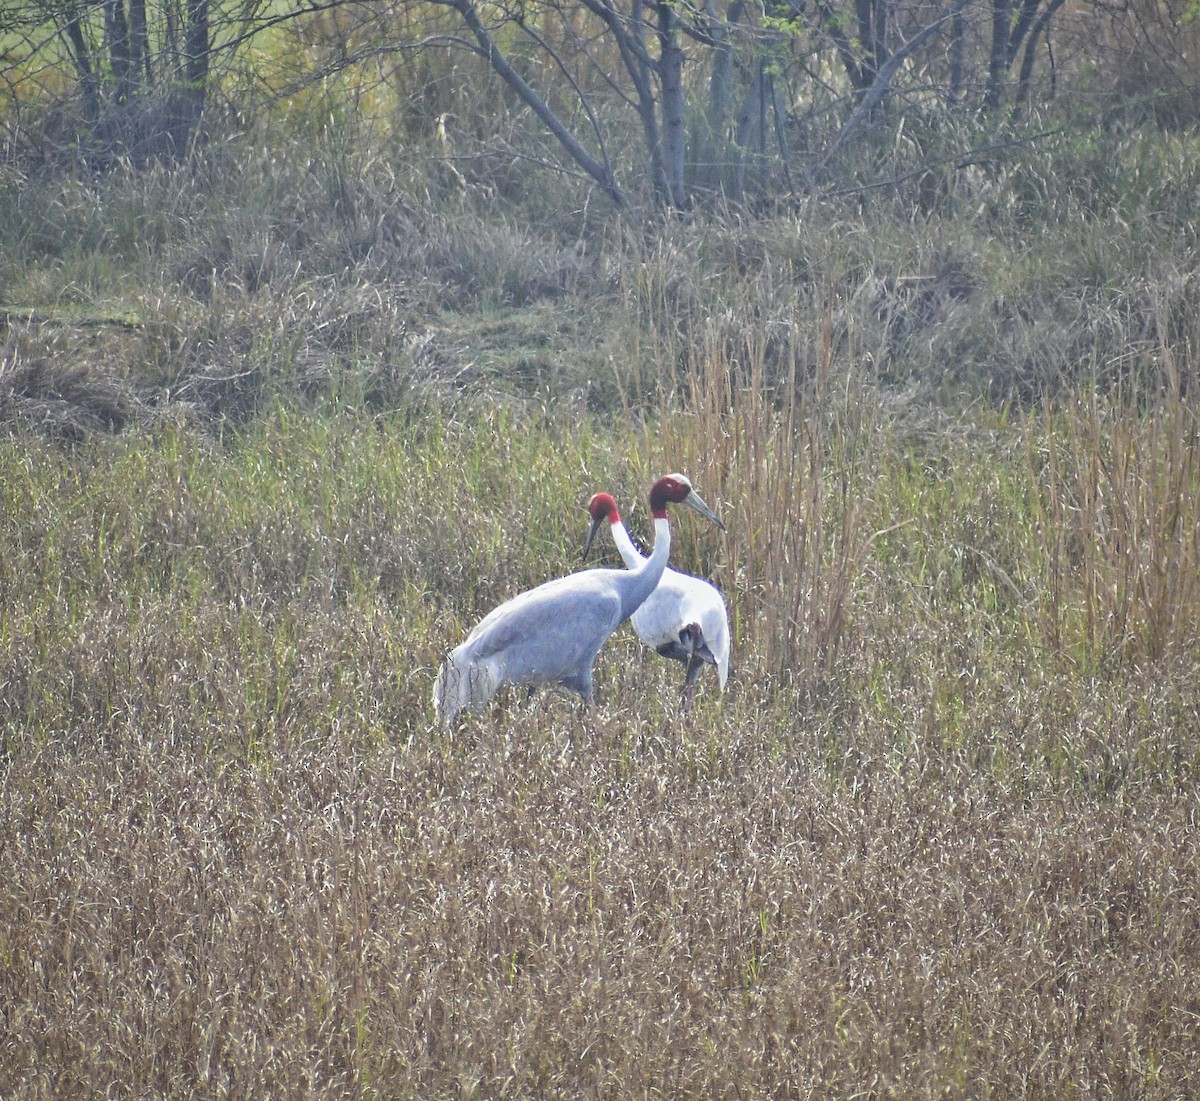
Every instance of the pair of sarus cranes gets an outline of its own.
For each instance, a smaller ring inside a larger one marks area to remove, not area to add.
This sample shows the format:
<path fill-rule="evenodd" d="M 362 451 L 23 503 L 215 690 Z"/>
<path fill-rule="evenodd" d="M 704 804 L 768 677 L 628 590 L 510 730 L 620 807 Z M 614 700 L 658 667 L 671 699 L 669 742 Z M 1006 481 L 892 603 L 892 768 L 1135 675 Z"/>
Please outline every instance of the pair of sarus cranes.
<path fill-rule="evenodd" d="M 730 633 L 725 603 L 719 591 L 708 582 L 667 568 L 671 538 L 666 506 L 672 503 L 687 505 L 724 530 L 724 525 L 695 491 L 687 477 L 677 473 L 660 478 L 650 489 L 649 502 L 654 524 L 654 544 L 649 558 L 640 556 L 620 518 L 615 500 L 607 492 L 594 495 L 588 505 L 591 522 L 583 554 L 585 561 L 599 529 L 606 520 L 626 569 L 594 568 L 549 581 L 512 598 L 489 613 L 445 659 L 434 683 L 434 706 L 441 722 L 450 727 L 462 712 L 481 708 L 503 685 L 558 683 L 580 694 L 589 705 L 593 699 L 593 667 L 598 652 L 611 635 L 629 618 L 641 640 L 664 656 L 685 663 L 684 704 L 689 706 L 697 677 L 704 664 L 715 664 L 722 691 L 728 674 Z"/>

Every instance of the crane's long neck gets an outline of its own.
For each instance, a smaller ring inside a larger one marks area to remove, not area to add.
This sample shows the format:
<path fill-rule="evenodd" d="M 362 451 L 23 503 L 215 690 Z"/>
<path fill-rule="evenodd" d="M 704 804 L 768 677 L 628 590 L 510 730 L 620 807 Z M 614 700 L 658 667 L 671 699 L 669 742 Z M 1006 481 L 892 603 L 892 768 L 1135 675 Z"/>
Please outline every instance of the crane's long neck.
<path fill-rule="evenodd" d="M 669 522 L 665 514 L 654 518 L 655 540 L 651 555 L 626 571 L 626 580 L 622 586 L 622 620 L 629 618 L 655 589 L 661 579 L 669 557 L 671 537 Z M 614 539 L 618 538 L 614 526 Z"/>
<path fill-rule="evenodd" d="M 626 568 L 632 570 L 639 568 L 644 559 L 633 543 L 631 538 L 623 523 L 618 520 L 611 524 L 611 531 L 614 544 Z"/>

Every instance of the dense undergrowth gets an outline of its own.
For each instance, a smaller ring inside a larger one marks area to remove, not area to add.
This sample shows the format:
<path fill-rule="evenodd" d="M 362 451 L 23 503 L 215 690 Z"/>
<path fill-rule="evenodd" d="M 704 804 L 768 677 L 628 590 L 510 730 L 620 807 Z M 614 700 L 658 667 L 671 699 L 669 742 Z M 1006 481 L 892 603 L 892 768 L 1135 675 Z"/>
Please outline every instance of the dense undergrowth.
<path fill-rule="evenodd" d="M 48 181 L 4 180 L 0 274 L 8 316 L 0 373 L 0 962 L 0 1095 L 9 1096 L 749 1097 L 1180 1098 L 1200 1089 L 1200 802 L 1200 583 L 1195 140 L 1186 136 L 1093 135 L 907 186 L 749 216 L 700 214 L 645 234 L 541 193 L 536 220 L 482 187 L 418 193 L 386 157 L 343 140 L 251 156 L 217 145 L 206 168 Z M 647 534 L 645 487 L 674 468 L 686 471 L 728 524 L 725 536 L 677 516 L 673 565 L 713 578 L 727 594 L 736 643 L 729 691 L 705 679 L 695 712 L 678 709 L 679 673 L 622 631 L 601 654 L 593 712 L 556 692 L 507 696 L 449 737 L 434 730 L 430 691 L 437 662 L 479 615 L 518 590 L 577 567 L 589 493 L 613 490 L 637 538 Z"/>

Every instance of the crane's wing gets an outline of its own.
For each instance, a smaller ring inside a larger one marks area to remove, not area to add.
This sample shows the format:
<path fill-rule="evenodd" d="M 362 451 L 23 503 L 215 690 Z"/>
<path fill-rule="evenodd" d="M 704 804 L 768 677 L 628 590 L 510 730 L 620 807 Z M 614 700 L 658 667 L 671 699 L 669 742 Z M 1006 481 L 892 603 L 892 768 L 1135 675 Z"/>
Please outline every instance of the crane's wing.
<path fill-rule="evenodd" d="M 463 644 L 478 661 L 502 655 L 510 677 L 529 675 L 547 676 L 573 672 L 582 661 L 589 664 L 608 637 L 620 626 L 621 598 L 615 582 L 624 571 L 596 569 L 584 571 L 544 583 L 509 600 L 492 611 L 471 632 Z"/>

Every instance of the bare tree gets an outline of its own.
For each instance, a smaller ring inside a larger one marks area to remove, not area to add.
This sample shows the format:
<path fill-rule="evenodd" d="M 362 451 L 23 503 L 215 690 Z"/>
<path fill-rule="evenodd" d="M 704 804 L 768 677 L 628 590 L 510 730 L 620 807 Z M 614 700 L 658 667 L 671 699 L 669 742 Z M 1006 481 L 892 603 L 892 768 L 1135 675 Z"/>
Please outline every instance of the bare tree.
<path fill-rule="evenodd" d="M 1022 58 L 1016 96 L 1017 102 L 1024 102 L 1028 97 L 1033 67 L 1039 42 L 1046 33 L 1052 16 L 1063 6 L 1064 0 L 992 0 L 991 38 L 984 106 L 990 109 L 998 108 L 1008 100 L 1010 95 L 1009 83 L 1011 71 L 1018 57 Z"/>
<path fill-rule="evenodd" d="M 58 118 L 75 118 L 75 131 L 66 135 L 71 151 L 97 162 L 114 156 L 139 160 L 182 155 L 199 129 L 208 91 L 213 52 L 212 0 L 37 0 L 26 8 L 27 47 L 53 65 L 56 56 L 65 57 L 73 78 L 72 111 L 58 111 Z M 234 15 L 221 16 L 231 34 L 236 35 L 253 19 L 255 3 L 251 0 Z"/>
<path fill-rule="evenodd" d="M 641 191 L 663 210 L 686 210 L 705 186 L 739 199 L 756 187 L 769 196 L 826 185 L 841 153 L 877 129 L 900 124 L 905 112 L 989 111 L 1028 103 L 1052 22 L 1065 0 L 736 0 L 275 0 L 244 0 L 229 8 L 208 0 L 27 0 L 0 0 L 0 29 L 24 34 L 50 57 L 54 46 L 67 58 L 74 91 L 75 146 L 89 156 L 180 156 L 201 130 L 217 64 L 266 29 L 292 25 L 302 46 L 294 58 L 294 83 L 319 80 L 391 55 L 427 55 L 427 50 L 466 49 L 486 63 L 557 145 L 555 168 L 582 173 L 620 209 L 631 209 Z"/>
<path fill-rule="evenodd" d="M 686 128 L 684 98 L 684 52 L 681 44 L 682 24 L 672 0 L 631 0 L 624 6 L 617 0 L 583 0 L 584 5 L 606 30 L 610 44 L 619 59 L 624 74 L 603 72 L 603 78 L 635 108 L 641 127 L 654 194 L 663 206 L 682 210 L 688 202 L 685 174 Z M 528 104 L 563 146 L 573 161 L 602 186 L 618 205 L 627 205 L 626 196 L 617 183 L 594 112 L 588 102 L 588 94 L 577 83 L 575 88 L 591 126 L 596 153 L 590 153 L 549 106 L 547 100 L 524 79 L 497 44 L 497 36 L 484 25 L 483 6 L 475 0 L 447 0 L 460 15 L 477 42 L 481 53 L 501 78 Z M 503 13 L 504 22 L 517 25 L 546 52 L 554 51 L 524 10 Z M 580 56 L 588 56 L 589 48 L 582 39 L 574 44 Z M 565 72 L 568 67 L 559 60 L 558 69 Z M 488 11 L 499 12 L 498 8 L 488 4 Z"/>
<path fill-rule="evenodd" d="M 570 158 L 621 207 L 630 200 L 608 149 L 621 143 L 612 111 L 599 106 L 606 96 L 636 113 L 650 191 L 661 206 L 679 211 L 691 204 L 688 119 L 703 129 L 706 148 L 729 153 L 735 169 L 725 180 L 735 197 L 745 192 L 748 166 L 757 164 L 791 190 L 794 175 L 810 187 L 821 181 L 834 156 L 869 127 L 885 121 L 881 111 L 896 95 L 934 110 L 986 107 L 1029 97 L 1038 46 L 1064 0 L 985 0 L 951 0 L 946 4 L 914 0 L 771 0 L 762 7 L 732 0 L 721 11 L 716 0 L 516 0 L 436 0 L 456 11 L 471 35 L 473 47 L 545 125 Z M 561 93 L 522 74 L 515 42 L 552 61 L 551 69 L 566 77 L 583 58 L 594 78 L 591 82 L 570 75 L 571 105 L 564 110 Z M 967 34 L 984 10 L 991 15 L 991 39 Z M 541 30 L 550 21 L 576 30 L 553 44 Z M 581 5 L 597 22 L 581 29 L 570 18 Z M 845 80 L 830 79 L 828 61 L 837 61 Z M 1009 87 L 1010 72 L 1020 62 L 1015 91 Z M 967 87 L 982 88 L 982 97 L 972 102 Z M 939 81 L 929 76 L 940 64 L 945 74 Z M 971 72 L 987 73 L 971 82 Z"/>
<path fill-rule="evenodd" d="M 617 206 L 627 207 L 627 199 L 616 181 L 612 166 L 601 144 L 599 156 L 595 156 L 587 150 L 581 141 L 558 117 L 538 92 L 520 75 L 501 49 L 485 24 L 473 0 L 450 0 L 451 4 L 460 15 L 477 42 L 481 53 L 496 72 L 536 114 L 559 141 L 573 161 L 603 188 Z"/>

